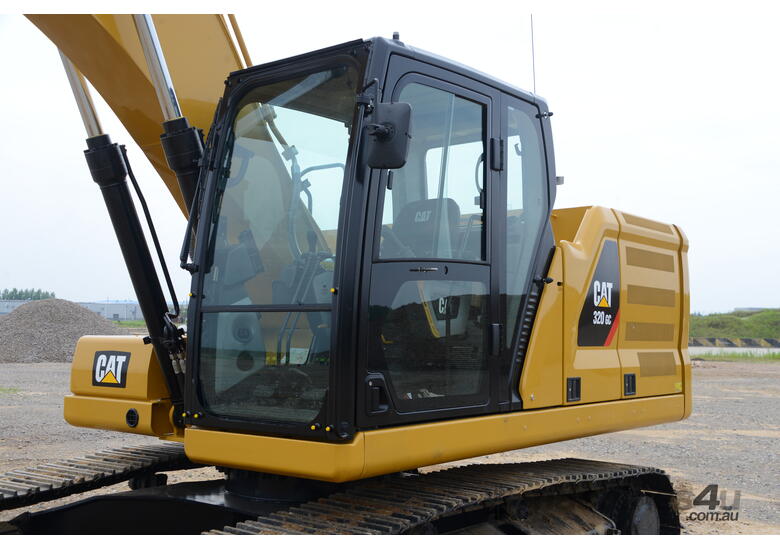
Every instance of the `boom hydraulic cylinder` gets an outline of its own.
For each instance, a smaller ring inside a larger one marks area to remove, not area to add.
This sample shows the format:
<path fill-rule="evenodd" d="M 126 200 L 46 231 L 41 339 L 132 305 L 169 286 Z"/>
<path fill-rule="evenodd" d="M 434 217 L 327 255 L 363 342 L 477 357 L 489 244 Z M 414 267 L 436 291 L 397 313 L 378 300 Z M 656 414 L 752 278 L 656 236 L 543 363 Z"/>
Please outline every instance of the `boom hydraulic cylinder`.
<path fill-rule="evenodd" d="M 182 338 L 172 320 L 141 224 L 127 184 L 128 169 L 122 149 L 103 132 L 83 76 L 64 54 L 59 52 L 88 135 L 85 156 L 93 179 L 100 187 L 149 333 L 149 341 L 153 346 L 166 381 L 173 405 L 180 405 L 183 400 L 183 374 L 185 367 Z"/>
<path fill-rule="evenodd" d="M 181 342 L 175 326 L 168 317 L 168 308 L 144 233 L 126 181 L 128 170 L 119 146 L 111 141 L 107 134 L 88 137 L 85 155 L 93 180 L 99 185 L 123 255 L 149 334 L 150 341 L 154 348 L 169 389 L 172 403 L 176 405 L 182 403 L 183 373 L 183 363 L 180 353 Z"/>
<path fill-rule="evenodd" d="M 134 14 L 133 18 L 144 54 L 152 83 L 155 89 L 164 118 L 163 127 L 165 133 L 160 136 L 168 165 L 175 174 L 186 206 L 190 215 L 197 184 L 199 164 L 203 151 L 203 139 L 201 130 L 191 126 L 181 110 L 173 83 L 157 33 L 152 16 L 148 14 Z"/>

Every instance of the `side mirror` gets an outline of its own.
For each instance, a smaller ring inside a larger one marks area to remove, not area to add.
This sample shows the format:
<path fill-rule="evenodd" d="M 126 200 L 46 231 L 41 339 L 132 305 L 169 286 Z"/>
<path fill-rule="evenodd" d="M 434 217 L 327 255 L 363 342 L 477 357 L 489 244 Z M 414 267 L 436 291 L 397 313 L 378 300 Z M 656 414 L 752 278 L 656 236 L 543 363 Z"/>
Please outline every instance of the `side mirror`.
<path fill-rule="evenodd" d="M 404 166 L 408 155 L 410 137 L 411 106 L 407 103 L 380 103 L 375 106 L 373 117 L 374 122 L 366 125 L 366 130 L 368 134 L 367 151 L 367 159 L 369 167 L 377 169 L 397 169 Z"/>

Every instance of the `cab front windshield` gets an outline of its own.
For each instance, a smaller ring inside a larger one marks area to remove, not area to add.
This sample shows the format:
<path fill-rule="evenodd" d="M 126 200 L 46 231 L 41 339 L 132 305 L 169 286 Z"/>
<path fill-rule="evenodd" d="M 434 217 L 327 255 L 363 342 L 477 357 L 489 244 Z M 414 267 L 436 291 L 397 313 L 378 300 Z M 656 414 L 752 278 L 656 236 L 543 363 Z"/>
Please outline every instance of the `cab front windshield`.
<path fill-rule="evenodd" d="M 352 66 L 336 66 L 253 89 L 239 102 L 223 154 L 212 216 L 203 287 L 199 371 L 200 399 L 209 412 L 221 416 L 258 421 L 311 423 L 319 416 L 327 395 L 330 364 L 332 286 L 337 257 L 338 227 L 345 167 L 355 109 L 358 71 Z"/>

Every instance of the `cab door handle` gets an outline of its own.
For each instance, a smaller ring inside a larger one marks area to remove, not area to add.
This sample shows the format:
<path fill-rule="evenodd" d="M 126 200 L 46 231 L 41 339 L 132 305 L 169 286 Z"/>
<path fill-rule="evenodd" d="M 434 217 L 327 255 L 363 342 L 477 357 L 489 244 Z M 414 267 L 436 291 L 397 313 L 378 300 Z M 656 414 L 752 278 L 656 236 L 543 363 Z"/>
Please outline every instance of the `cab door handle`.
<path fill-rule="evenodd" d="M 503 139 L 490 138 L 490 166 L 493 171 L 503 171 Z"/>
<path fill-rule="evenodd" d="M 385 380 L 382 375 L 372 374 L 367 377 L 365 383 L 366 401 L 366 413 L 369 415 L 375 415 L 384 413 L 389 410 L 389 397 Z"/>

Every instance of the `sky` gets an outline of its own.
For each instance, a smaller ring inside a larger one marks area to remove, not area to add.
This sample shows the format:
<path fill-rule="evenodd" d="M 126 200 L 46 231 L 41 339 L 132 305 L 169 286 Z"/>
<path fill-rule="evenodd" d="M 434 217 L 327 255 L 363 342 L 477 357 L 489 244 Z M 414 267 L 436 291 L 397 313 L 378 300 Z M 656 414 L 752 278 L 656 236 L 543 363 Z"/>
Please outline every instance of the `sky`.
<path fill-rule="evenodd" d="M 460 62 L 530 91 L 534 88 L 529 19 L 533 11 L 536 90 L 550 105 L 558 176 L 566 177 L 555 206 L 603 205 L 682 227 L 690 241 L 689 259 L 692 312 L 711 313 L 742 307 L 780 307 L 780 177 L 780 73 L 778 66 L 780 14 L 767 3 L 742 2 L 737 4 L 650 2 L 629 7 L 618 3 L 558 3 L 490 2 L 481 17 L 464 3 L 395 1 L 373 5 L 350 2 L 296 3 L 296 10 L 270 7 L 255 13 L 234 9 L 255 65 L 354 39 L 399 32 L 404 42 Z M 133 293 L 98 187 L 91 180 L 83 155 L 85 132 L 54 45 L 21 15 L 0 16 L 0 233 L 0 287 L 33 287 L 56 292 L 58 297 L 79 301 L 133 299 Z M 96 101 L 104 130 L 117 142 L 128 144 L 129 156 L 146 195 L 180 296 L 189 291 L 189 276 L 178 268 L 178 252 L 186 223 L 159 178 L 98 95 Z M 199 1 L 188 5 L 193 11 L 205 12 L 215 6 Z M 136 3 L 139 12 L 151 7 Z M 155 3 L 157 11 L 171 12 Z"/>

